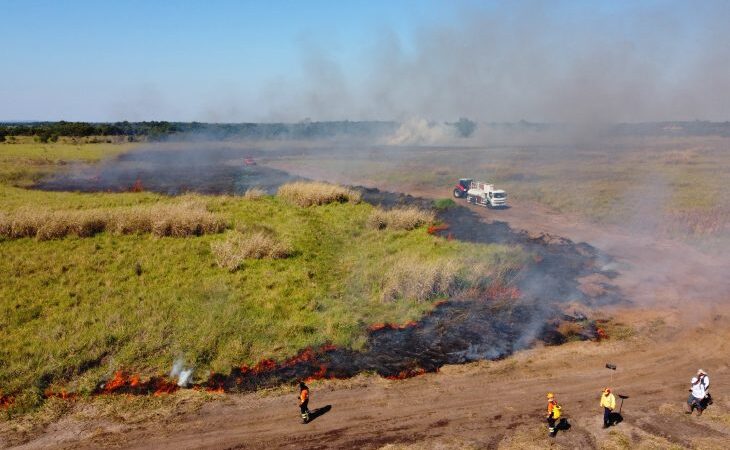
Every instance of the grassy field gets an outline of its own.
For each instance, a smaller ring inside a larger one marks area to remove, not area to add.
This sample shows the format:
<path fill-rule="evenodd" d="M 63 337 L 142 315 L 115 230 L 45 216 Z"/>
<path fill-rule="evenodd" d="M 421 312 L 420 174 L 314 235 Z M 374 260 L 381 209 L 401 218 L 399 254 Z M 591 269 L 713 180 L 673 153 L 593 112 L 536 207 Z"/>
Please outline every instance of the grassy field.
<path fill-rule="evenodd" d="M 226 221 L 226 232 L 186 237 L 160 237 L 147 233 L 124 235 L 105 231 L 92 236 L 42 240 L 27 238 L 0 240 L 0 361 L 0 390 L 15 394 L 17 411 L 37 406 L 47 388 L 90 392 L 101 379 L 120 369 L 151 375 L 167 373 L 178 357 L 195 367 L 195 378 L 205 380 L 210 371 L 228 372 L 231 367 L 268 358 L 283 359 L 306 347 L 327 343 L 358 348 L 364 344 L 368 325 L 381 322 L 401 323 L 417 319 L 445 294 L 480 279 L 503 279 L 508 270 L 522 264 L 526 256 L 518 249 L 502 246 L 471 245 L 430 236 L 424 226 L 412 230 L 378 229 L 368 225 L 374 208 L 366 203 L 350 202 L 301 207 L 275 196 L 187 196 L 175 199 L 150 193 L 90 194 L 33 191 L 15 187 L 61 166 L 56 163 L 38 164 L 34 161 L 94 161 L 129 149 L 126 145 L 0 144 L 0 174 L 23 174 L 3 178 L 0 187 L 0 211 L 10 214 L 28 207 L 41 211 L 119 210 L 123 208 L 168 205 L 193 200 Z M 237 271 L 218 266 L 213 249 L 234 234 L 263 229 L 288 245 L 288 258 L 247 259 Z M 414 273 L 424 280 L 426 288 L 411 285 Z M 406 269 L 398 271 L 382 270 L 389 267 Z"/>
<path fill-rule="evenodd" d="M 95 162 L 106 157 L 111 157 L 134 148 L 138 144 L 130 143 L 114 143 L 79 144 L 67 142 L 49 143 L 36 143 L 30 138 L 19 137 L 14 139 L 15 143 L 11 144 L 0 144 L 0 185 L 29 186 L 42 177 L 55 171 L 62 170 L 74 162 Z"/>

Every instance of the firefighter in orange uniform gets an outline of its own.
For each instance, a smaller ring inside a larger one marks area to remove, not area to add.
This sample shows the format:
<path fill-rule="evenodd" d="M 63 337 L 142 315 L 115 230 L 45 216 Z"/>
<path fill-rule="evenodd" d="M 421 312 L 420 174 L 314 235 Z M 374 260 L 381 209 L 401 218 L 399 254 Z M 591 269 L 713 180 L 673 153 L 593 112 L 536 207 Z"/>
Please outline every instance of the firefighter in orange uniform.
<path fill-rule="evenodd" d="M 308 407 L 309 395 L 309 387 L 303 382 L 299 383 L 300 390 L 299 399 L 299 403 L 302 421 L 303 425 L 309 422 L 309 411 Z"/>

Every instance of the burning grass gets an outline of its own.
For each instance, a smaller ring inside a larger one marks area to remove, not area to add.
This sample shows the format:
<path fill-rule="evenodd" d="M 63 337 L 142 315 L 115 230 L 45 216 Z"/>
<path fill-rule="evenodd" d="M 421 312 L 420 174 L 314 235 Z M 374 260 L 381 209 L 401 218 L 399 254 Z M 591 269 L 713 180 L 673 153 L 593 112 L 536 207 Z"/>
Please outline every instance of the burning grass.
<path fill-rule="evenodd" d="M 368 219 L 368 225 L 373 229 L 411 230 L 419 227 L 423 225 L 432 223 L 435 219 L 435 215 L 433 211 L 429 211 L 414 207 L 408 207 L 406 208 L 397 208 L 386 210 L 379 208 L 373 210 Z"/>
<path fill-rule="evenodd" d="M 208 211 L 204 203 L 187 200 L 180 203 L 139 206 L 128 208 L 49 211 L 25 208 L 10 214 L 6 213 L 0 214 L 0 237 L 7 239 L 34 238 L 40 241 L 64 238 L 68 236 L 83 238 L 91 237 L 105 231 L 117 234 L 140 234 L 151 233 L 156 236 L 183 237 L 223 232 L 227 225 L 222 216 Z"/>
<path fill-rule="evenodd" d="M 450 283 L 449 262 L 461 254 L 465 261 L 486 260 L 494 271 L 518 257 L 521 251 L 502 246 L 477 246 L 435 238 L 422 229 L 408 231 L 373 230 L 366 225 L 373 207 L 367 204 L 336 203 L 320 208 L 296 208 L 277 196 L 265 196 L 254 201 L 236 197 L 165 197 L 150 193 L 90 194 L 29 191 L 0 185 L 4 230 L 33 203 L 41 211 L 58 211 L 88 226 L 49 228 L 46 236 L 92 234 L 85 239 L 0 239 L 0 272 L 6 275 L 0 286 L 0 341 L 3 363 L 0 367 L 0 383 L 4 394 L 14 397 L 13 415 L 40 407 L 47 392 L 95 393 L 100 380 L 109 379 L 122 368 L 147 380 L 169 372 L 172 362 L 181 356 L 195 368 L 192 383 L 204 383 L 211 371 L 228 374 L 233 366 L 254 368 L 261 360 L 285 361 L 302 350 L 329 342 L 343 349 L 362 348 L 370 324 L 415 322 L 433 308 L 434 299 L 415 301 L 402 298 L 403 291 L 396 279 L 386 282 L 387 266 L 410 260 L 440 268 L 444 287 Z M 160 216 L 177 218 L 190 212 L 226 218 L 233 228 L 225 237 L 205 233 L 196 239 L 148 239 L 151 232 L 174 235 L 195 232 L 194 221 L 175 227 L 173 220 L 160 220 Z M 221 270 L 216 261 L 216 242 L 227 242 L 239 252 L 226 267 L 236 267 L 241 254 L 249 256 L 245 270 Z M 105 220 L 109 211 L 125 211 L 124 218 L 105 223 L 104 232 L 94 234 L 98 211 Z M 25 234 L 37 236 L 39 212 L 24 218 Z M 383 287 L 401 292 L 395 300 L 383 301 Z"/>
<path fill-rule="evenodd" d="M 321 205 L 336 202 L 342 203 L 347 202 L 359 202 L 361 197 L 359 192 L 343 187 L 327 183 L 319 182 L 293 182 L 281 186 L 278 190 L 278 196 L 289 202 L 302 207 L 307 207 L 317 205 Z"/>
<path fill-rule="evenodd" d="M 281 259 L 291 256 L 293 252 L 291 245 L 281 242 L 274 236 L 264 231 L 257 231 L 246 233 L 236 231 L 229 234 L 225 240 L 211 243 L 211 249 L 218 266 L 232 272 L 241 268 L 247 259 L 260 259 L 264 258 Z"/>

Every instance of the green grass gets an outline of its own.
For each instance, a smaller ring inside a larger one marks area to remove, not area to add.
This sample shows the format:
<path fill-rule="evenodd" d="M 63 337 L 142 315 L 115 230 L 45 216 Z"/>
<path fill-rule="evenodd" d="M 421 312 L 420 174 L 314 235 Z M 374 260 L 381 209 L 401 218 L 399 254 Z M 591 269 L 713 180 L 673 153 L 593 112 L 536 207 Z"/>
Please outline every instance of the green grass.
<path fill-rule="evenodd" d="M 16 408 L 26 410 L 37 405 L 45 388 L 90 392 L 101 379 L 120 369 L 151 375 L 168 373 L 174 360 L 181 357 L 196 369 L 195 378 L 204 380 L 210 371 L 228 372 L 232 366 L 254 363 L 264 358 L 285 359 L 303 348 L 329 343 L 361 349 L 370 324 L 384 322 L 402 323 L 420 318 L 443 294 L 418 299 L 396 295 L 384 301 L 382 290 L 400 288 L 387 280 L 388 268 L 408 263 L 417 267 L 458 262 L 454 268 L 459 286 L 485 279 L 505 279 L 512 268 L 522 265 L 526 256 L 518 249 L 504 246 L 473 245 L 430 236 L 424 226 L 410 231 L 375 230 L 366 225 L 374 207 L 364 203 L 339 203 L 303 208 L 269 196 L 253 200 L 226 196 L 199 197 L 211 211 L 224 217 L 232 230 L 222 234 L 180 238 L 101 233 L 89 238 L 68 237 L 44 242 L 29 238 L 0 241 L 0 361 L 0 390 L 17 395 Z M 90 194 L 32 191 L 0 183 L 0 210 L 9 212 L 28 206 L 44 210 L 77 210 L 174 203 L 177 199 L 150 193 Z M 291 245 L 292 256 L 282 259 L 250 259 L 234 272 L 218 267 L 210 243 L 222 241 L 237 229 L 256 229 L 267 226 L 281 240 Z M 14 147 L 14 164 L 41 151 L 36 146 Z M 82 148 L 80 154 L 93 161 L 107 151 Z M 58 153 L 65 155 L 76 150 L 62 147 Z"/>
<path fill-rule="evenodd" d="M 5 143 L 0 145 L 0 184 L 19 186 L 29 186 L 44 176 L 55 171 L 62 170 L 72 162 L 95 162 L 106 157 L 110 157 L 134 148 L 135 144 L 112 144 L 104 143 L 94 144 L 36 143 L 29 139 L 18 138 L 18 143 L 12 144 Z"/>

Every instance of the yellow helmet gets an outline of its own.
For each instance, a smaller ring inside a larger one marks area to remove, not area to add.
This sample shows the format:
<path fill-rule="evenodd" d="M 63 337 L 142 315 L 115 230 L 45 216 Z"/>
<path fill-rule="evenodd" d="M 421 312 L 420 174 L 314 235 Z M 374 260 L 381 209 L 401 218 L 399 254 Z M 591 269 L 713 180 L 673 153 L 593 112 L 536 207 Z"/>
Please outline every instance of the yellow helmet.
<path fill-rule="evenodd" d="M 552 399 L 554 398 L 554 394 L 552 392 L 548 392 L 547 395 L 547 399 Z"/>

